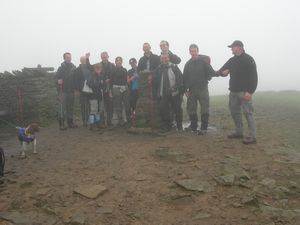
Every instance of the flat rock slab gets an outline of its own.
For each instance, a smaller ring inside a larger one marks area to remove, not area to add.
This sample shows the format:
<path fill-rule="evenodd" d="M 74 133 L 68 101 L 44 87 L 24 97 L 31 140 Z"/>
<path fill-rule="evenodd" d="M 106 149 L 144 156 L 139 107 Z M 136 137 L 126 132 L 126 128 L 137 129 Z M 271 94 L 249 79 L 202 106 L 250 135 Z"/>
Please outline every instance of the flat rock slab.
<path fill-rule="evenodd" d="M 272 155 L 274 159 L 274 161 L 281 163 L 298 164 L 300 164 L 300 152 L 299 152 L 296 150 L 288 148 L 284 148 L 280 149 L 268 149 L 266 150 L 267 154 Z"/>
<path fill-rule="evenodd" d="M 52 190 L 49 188 L 42 188 L 40 189 L 39 189 L 36 191 L 36 195 L 42 195 L 40 196 L 46 195 Z"/>
<path fill-rule="evenodd" d="M 106 206 L 102 207 L 99 209 L 98 208 L 96 212 L 100 214 L 112 214 L 113 212 L 113 208 L 111 207 L 104 207 Z"/>
<path fill-rule="evenodd" d="M 85 222 L 85 216 L 82 214 L 77 214 L 73 216 L 72 217 L 72 218 L 69 224 L 72 225 L 83 225 L 87 224 Z"/>
<path fill-rule="evenodd" d="M 101 185 L 80 185 L 74 189 L 74 192 L 79 194 L 90 199 L 94 199 L 98 197 L 98 196 L 102 194 L 106 191 L 107 191 L 107 188 Z"/>
<path fill-rule="evenodd" d="M 275 186 L 276 182 L 277 181 L 271 178 L 264 178 L 260 183 L 261 185 L 266 186 L 270 188 L 276 187 Z"/>
<path fill-rule="evenodd" d="M 288 219 L 292 219 L 296 218 L 300 219 L 300 209 L 286 209 L 276 208 L 272 206 L 260 205 L 260 208 L 263 213 L 269 216 L 269 215 L 274 216 L 281 216 Z"/>
<path fill-rule="evenodd" d="M 235 180 L 235 175 L 233 174 L 228 174 L 220 177 L 222 182 L 223 182 L 224 185 L 233 185 Z"/>
<path fill-rule="evenodd" d="M 2 221 L 1 220 L 0 225 L 14 225 L 11 223 L 6 221 Z"/>
<path fill-rule="evenodd" d="M 12 223 L 15 225 L 32 225 L 34 222 L 47 225 L 52 225 L 56 223 L 57 221 L 57 219 L 55 217 L 47 215 L 46 214 L 35 211 L 26 211 L 22 212 L 16 211 L 9 211 L 7 212 L 1 212 L 0 215 L 0 219 L 3 219 Z"/>
<path fill-rule="evenodd" d="M 214 186 L 205 181 L 203 181 L 199 179 L 181 179 L 183 180 L 179 180 L 175 181 L 176 184 L 181 187 L 185 188 L 187 190 L 191 191 L 206 192 L 210 192 L 214 190 Z"/>
<path fill-rule="evenodd" d="M 193 217 L 193 220 L 198 220 L 207 219 L 211 217 L 211 214 L 207 213 L 199 213 Z"/>
<path fill-rule="evenodd" d="M 179 149 L 171 149 L 168 147 L 159 147 L 159 148 L 155 150 L 155 155 L 161 159 L 169 160 L 178 162 L 179 163 L 185 163 L 192 162 L 197 160 L 193 155 L 185 152 Z"/>

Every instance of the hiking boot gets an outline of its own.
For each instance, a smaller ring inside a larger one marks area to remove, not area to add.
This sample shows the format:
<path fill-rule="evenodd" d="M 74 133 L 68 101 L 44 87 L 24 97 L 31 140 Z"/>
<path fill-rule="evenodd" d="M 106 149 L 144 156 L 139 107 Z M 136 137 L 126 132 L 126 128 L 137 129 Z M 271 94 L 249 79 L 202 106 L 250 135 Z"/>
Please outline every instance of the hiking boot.
<path fill-rule="evenodd" d="M 68 122 L 68 128 L 76 128 L 79 127 L 75 124 L 74 124 L 72 119 L 69 119 Z"/>
<path fill-rule="evenodd" d="M 246 137 L 242 142 L 242 143 L 247 145 L 252 144 L 256 144 L 257 142 L 256 143 L 256 138 L 252 137 Z"/>
<path fill-rule="evenodd" d="M 108 127 L 104 124 L 99 124 L 98 127 L 98 129 L 104 129 Z"/>
<path fill-rule="evenodd" d="M 21 152 L 19 156 L 20 159 L 25 159 L 26 157 L 25 152 Z"/>
<path fill-rule="evenodd" d="M 63 119 L 59 119 L 59 129 L 62 130 L 66 130 L 67 129 L 64 124 L 64 120 Z"/>
<path fill-rule="evenodd" d="M 207 130 L 199 130 L 197 133 L 197 135 L 202 135 L 202 136 L 207 134 Z"/>
<path fill-rule="evenodd" d="M 243 137 L 243 135 L 241 134 L 235 133 L 231 133 L 233 134 L 229 134 L 227 137 L 230 139 L 242 139 Z"/>
<path fill-rule="evenodd" d="M 184 131 L 193 133 L 196 132 L 197 132 L 197 128 L 193 127 L 190 125 L 188 127 L 184 128 Z"/>

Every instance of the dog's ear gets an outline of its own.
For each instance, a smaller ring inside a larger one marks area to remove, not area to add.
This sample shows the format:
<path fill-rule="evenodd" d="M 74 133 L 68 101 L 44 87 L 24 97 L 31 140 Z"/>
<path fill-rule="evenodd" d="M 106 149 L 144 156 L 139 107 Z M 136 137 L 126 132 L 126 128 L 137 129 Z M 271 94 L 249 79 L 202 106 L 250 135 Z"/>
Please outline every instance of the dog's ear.
<path fill-rule="evenodd" d="M 33 123 L 29 125 L 28 130 L 29 133 L 34 134 L 35 132 L 39 132 L 40 130 L 40 129 L 37 123 Z"/>

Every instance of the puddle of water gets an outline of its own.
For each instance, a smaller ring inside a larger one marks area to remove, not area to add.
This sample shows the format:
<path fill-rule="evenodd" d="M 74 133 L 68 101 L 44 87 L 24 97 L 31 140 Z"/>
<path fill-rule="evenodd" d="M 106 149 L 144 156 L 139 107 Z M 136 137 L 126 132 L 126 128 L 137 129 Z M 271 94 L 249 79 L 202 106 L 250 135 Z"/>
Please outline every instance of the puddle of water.
<path fill-rule="evenodd" d="M 208 133 L 217 134 L 221 133 L 221 131 L 216 128 L 218 127 L 212 126 L 208 126 Z M 188 128 L 190 124 L 190 122 L 183 122 L 183 129 Z M 200 128 L 201 124 L 199 121 L 198 126 L 198 131 Z"/>

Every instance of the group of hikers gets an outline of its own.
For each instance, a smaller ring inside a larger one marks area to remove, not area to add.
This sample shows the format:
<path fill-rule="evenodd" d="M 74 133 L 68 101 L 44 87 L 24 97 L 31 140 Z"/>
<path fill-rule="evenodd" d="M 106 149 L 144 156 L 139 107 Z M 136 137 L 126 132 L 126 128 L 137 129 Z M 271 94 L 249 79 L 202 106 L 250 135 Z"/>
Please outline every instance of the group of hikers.
<path fill-rule="evenodd" d="M 77 68 L 72 62 L 71 53 L 67 52 L 63 54 L 64 61 L 58 69 L 55 78 L 59 95 L 58 113 L 59 127 L 62 130 L 66 129 L 65 118 L 69 128 L 78 127 L 73 122 L 74 95 L 79 93 L 83 126 L 88 126 L 92 129 L 113 126 L 112 120 L 114 112 L 117 116 L 119 126 L 130 126 L 135 118 L 136 108 L 139 95 L 139 78 L 147 75 L 148 83 L 151 87 L 151 95 L 156 102 L 161 120 L 161 127 L 163 131 L 171 131 L 174 115 L 177 131 L 183 130 L 182 121 L 183 116 L 182 109 L 182 101 L 184 93 L 187 98 L 187 111 L 190 121 L 190 125 L 186 130 L 203 136 L 207 133 L 209 117 L 209 99 L 208 82 L 214 77 L 225 77 L 230 74 L 229 88 L 230 92 L 229 99 L 229 107 L 235 126 L 235 131 L 227 138 L 242 138 L 244 144 L 256 144 L 256 129 L 253 114 L 252 95 L 255 91 L 257 86 L 257 73 L 255 61 L 250 55 L 245 52 L 243 43 L 237 40 L 228 46 L 232 51 L 233 56 L 216 72 L 210 64 L 210 56 L 200 55 L 198 46 L 194 44 L 189 45 L 189 50 L 191 57 L 186 63 L 182 73 L 177 65 L 181 62 L 180 57 L 170 51 L 168 42 L 164 40 L 160 42 L 161 52 L 160 56 L 152 53 L 150 43 L 143 43 L 143 49 L 144 55 L 137 61 L 134 57 L 129 60 L 131 69 L 127 71 L 123 66 L 123 59 L 119 56 L 115 58 L 115 63 L 110 62 L 108 52 L 101 52 L 101 62 L 92 65 L 89 60 L 90 54 L 86 54 L 80 58 L 80 64 Z M 244 136 L 243 129 L 242 110 L 245 116 L 249 129 L 249 135 Z M 200 119 L 201 125 L 198 131 L 198 121 L 197 108 L 199 102 L 201 111 Z M 123 107 L 125 110 L 126 120 L 123 116 Z"/>

